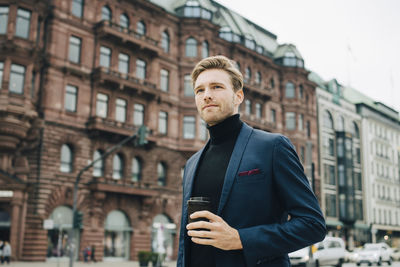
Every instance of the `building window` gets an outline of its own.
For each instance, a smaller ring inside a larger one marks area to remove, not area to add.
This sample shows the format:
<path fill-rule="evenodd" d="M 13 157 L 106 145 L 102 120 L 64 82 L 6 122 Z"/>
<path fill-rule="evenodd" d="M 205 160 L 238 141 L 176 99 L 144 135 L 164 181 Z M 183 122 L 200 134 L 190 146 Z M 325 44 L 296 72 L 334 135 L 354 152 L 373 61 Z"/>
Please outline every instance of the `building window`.
<path fill-rule="evenodd" d="M 295 85 L 293 83 L 289 82 L 287 84 L 286 82 L 285 90 L 285 94 L 286 98 L 295 98 Z"/>
<path fill-rule="evenodd" d="M 300 84 L 299 87 L 299 98 L 302 99 L 303 99 L 304 93 L 304 89 L 302 84 Z"/>
<path fill-rule="evenodd" d="M 185 49 L 185 53 L 186 57 L 197 57 L 197 41 L 193 38 L 188 38 L 186 41 Z"/>
<path fill-rule="evenodd" d="M 330 112 L 329 112 L 325 110 L 323 114 L 323 123 L 324 127 L 331 129 L 333 129 L 333 120 L 331 115 Z"/>
<path fill-rule="evenodd" d="M 201 120 L 200 125 L 200 139 L 204 141 L 207 140 L 208 136 L 208 134 L 207 125 L 205 121 Z"/>
<path fill-rule="evenodd" d="M 337 215 L 336 209 L 337 211 L 336 204 L 337 206 L 336 199 L 336 195 L 330 194 L 326 194 L 326 216 L 332 217 L 336 217 Z"/>
<path fill-rule="evenodd" d="M 162 48 L 165 53 L 169 53 L 170 47 L 170 38 L 168 32 L 164 31 L 163 33 L 162 31 L 161 46 Z"/>
<path fill-rule="evenodd" d="M 145 79 L 146 77 L 146 62 L 140 59 L 137 59 L 136 62 L 136 77 L 140 79 Z"/>
<path fill-rule="evenodd" d="M 255 75 L 255 83 L 258 85 L 262 84 L 261 83 L 261 74 L 258 70 Z"/>
<path fill-rule="evenodd" d="M 128 74 L 129 72 L 129 64 L 130 58 L 127 54 L 121 53 L 119 55 L 119 72 L 121 73 Z"/>
<path fill-rule="evenodd" d="M 334 140 L 331 138 L 325 137 L 325 145 L 324 143 L 325 149 L 325 153 L 330 156 L 334 156 Z"/>
<path fill-rule="evenodd" d="M 93 176 L 98 177 L 99 177 L 103 176 L 104 172 L 104 164 L 103 159 L 94 163 L 93 168 Z M 100 158 L 101 158 L 103 153 L 99 150 L 97 150 L 94 152 L 93 161 L 94 161 Z"/>
<path fill-rule="evenodd" d="M 104 94 L 100 93 L 97 94 L 96 111 L 96 116 L 100 117 L 105 118 L 107 117 L 108 109 L 108 96 Z"/>
<path fill-rule="evenodd" d="M 115 117 L 116 121 L 123 122 L 127 121 L 126 120 L 126 109 L 127 101 L 123 99 L 117 98 L 116 101 L 116 110 Z"/>
<path fill-rule="evenodd" d="M 202 46 L 202 58 L 205 58 L 209 56 L 209 45 L 207 41 L 203 41 Z"/>
<path fill-rule="evenodd" d="M 340 164 L 338 167 L 338 174 L 339 182 L 339 186 L 345 186 L 345 170 L 344 165 Z"/>
<path fill-rule="evenodd" d="M 103 6 L 102 9 L 102 20 L 105 21 L 111 21 L 112 17 L 112 13 L 110 8 L 107 6 Z"/>
<path fill-rule="evenodd" d="M 165 163 L 161 162 L 160 161 L 157 165 L 158 182 L 158 185 L 163 186 L 167 185 L 166 184 L 166 168 Z"/>
<path fill-rule="evenodd" d="M 77 97 L 78 89 L 76 86 L 68 85 L 66 86 L 65 105 L 65 110 L 69 111 L 70 112 L 76 112 L 77 102 Z"/>
<path fill-rule="evenodd" d="M 137 33 L 142 36 L 145 35 L 146 35 L 146 25 L 143 21 L 139 21 L 137 24 Z"/>
<path fill-rule="evenodd" d="M 125 14 L 121 14 L 120 17 L 119 24 L 121 28 L 128 29 L 129 27 L 130 22 L 129 21 L 129 17 Z"/>
<path fill-rule="evenodd" d="M 270 81 L 270 87 L 272 90 L 275 86 L 275 83 L 273 78 L 271 78 Z"/>
<path fill-rule="evenodd" d="M 274 109 L 269 110 L 271 111 L 270 114 L 270 119 L 271 123 L 274 123 L 275 125 L 276 121 L 276 110 Z"/>
<path fill-rule="evenodd" d="M 169 89 L 169 72 L 167 70 L 163 69 L 161 69 L 160 74 L 160 87 L 162 91 L 167 92 Z"/>
<path fill-rule="evenodd" d="M 25 70 L 26 70 L 24 66 L 19 65 L 15 64 L 12 64 L 11 67 L 10 77 L 9 86 L 9 91 L 13 93 L 19 94 L 23 94 L 24 92 L 24 88 Z"/>
<path fill-rule="evenodd" d="M 29 37 L 30 26 L 30 22 L 31 12 L 27 10 L 19 8 L 18 9 L 17 14 L 16 27 L 15 36 L 28 39 L 27 38 Z"/>
<path fill-rule="evenodd" d="M 122 156 L 118 154 L 115 154 L 113 158 L 113 173 L 112 178 L 117 180 L 122 178 L 123 176 L 124 164 Z"/>
<path fill-rule="evenodd" d="M 249 83 L 251 79 L 251 69 L 248 67 L 246 68 L 245 69 L 244 81 L 247 83 Z"/>
<path fill-rule="evenodd" d="M 132 180 L 133 182 L 137 182 L 141 180 L 142 176 L 142 165 L 141 161 L 138 157 L 134 157 L 132 160 Z"/>
<path fill-rule="evenodd" d="M 343 116 L 339 116 L 337 120 L 337 131 L 344 131 L 344 127 L 345 129 L 344 124 L 345 126 L 344 118 Z"/>
<path fill-rule="evenodd" d="M 356 163 L 360 164 L 361 162 L 361 155 L 360 148 L 356 148 L 355 151 L 355 157 Z"/>
<path fill-rule="evenodd" d="M 195 123 L 196 123 L 195 118 L 194 116 L 184 116 L 183 123 L 183 138 L 186 139 L 194 139 L 196 134 Z"/>
<path fill-rule="evenodd" d="M 194 96 L 194 92 L 192 84 L 191 77 L 189 74 L 185 74 L 187 75 L 184 75 L 184 95 L 187 96 Z"/>
<path fill-rule="evenodd" d="M 250 115 L 252 110 L 252 105 L 250 100 L 248 99 L 246 99 L 245 102 L 245 113 L 246 115 Z"/>
<path fill-rule="evenodd" d="M 140 104 L 134 104 L 133 124 L 136 126 L 140 126 L 144 124 L 144 105 Z"/>
<path fill-rule="evenodd" d="M 60 171 L 63 172 L 68 173 L 72 172 L 73 162 L 73 154 L 71 149 L 69 145 L 63 144 L 61 148 L 61 157 L 60 162 L 61 160 Z"/>
<path fill-rule="evenodd" d="M 73 0 L 72 2 L 72 6 L 71 13 L 75 16 L 79 18 L 81 18 L 83 15 L 84 0 Z"/>
<path fill-rule="evenodd" d="M 307 121 L 306 123 L 307 137 L 310 138 L 311 138 L 311 126 L 310 121 Z"/>
<path fill-rule="evenodd" d="M 304 129 L 303 124 L 304 118 L 303 114 L 300 114 L 298 118 L 298 129 L 302 131 Z"/>
<path fill-rule="evenodd" d="M 100 65 L 101 67 L 110 68 L 111 62 L 111 49 L 107 47 L 101 46 L 100 49 Z"/>
<path fill-rule="evenodd" d="M 296 128 L 296 114 L 293 112 L 286 112 L 285 117 L 286 115 L 286 129 L 289 130 L 295 130 Z"/>
<path fill-rule="evenodd" d="M 356 190 L 362 191 L 362 178 L 361 173 L 356 172 L 354 173 L 355 177 L 354 178 L 355 184 L 354 186 Z"/>
<path fill-rule="evenodd" d="M 353 127 L 352 131 L 354 138 L 360 138 L 359 130 L 357 125 L 354 121 L 353 123 Z"/>
<path fill-rule="evenodd" d="M 7 32 L 8 20 L 9 7 L 5 6 L 0 6 L 0 34 L 5 34 Z"/>
<path fill-rule="evenodd" d="M 4 63 L 2 62 L 0 62 L 0 91 L 2 88 L 2 81 L 3 77 Z"/>
<path fill-rule="evenodd" d="M 81 44 L 81 39 L 77 37 L 73 36 L 71 36 L 69 42 L 69 60 L 74 63 L 80 63 Z"/>
<path fill-rule="evenodd" d="M 300 158 L 302 163 L 304 164 L 305 162 L 305 147 L 303 146 L 301 146 L 300 151 Z"/>
<path fill-rule="evenodd" d="M 336 179 L 335 170 L 335 166 L 326 164 L 324 164 L 324 169 L 325 183 L 329 185 L 336 185 Z"/>
<path fill-rule="evenodd" d="M 256 117 L 258 119 L 260 119 L 262 115 L 262 107 L 260 103 L 256 103 L 255 105 Z"/>
<path fill-rule="evenodd" d="M 160 110 L 159 115 L 158 132 L 161 134 L 166 135 L 168 130 L 168 113 Z"/>

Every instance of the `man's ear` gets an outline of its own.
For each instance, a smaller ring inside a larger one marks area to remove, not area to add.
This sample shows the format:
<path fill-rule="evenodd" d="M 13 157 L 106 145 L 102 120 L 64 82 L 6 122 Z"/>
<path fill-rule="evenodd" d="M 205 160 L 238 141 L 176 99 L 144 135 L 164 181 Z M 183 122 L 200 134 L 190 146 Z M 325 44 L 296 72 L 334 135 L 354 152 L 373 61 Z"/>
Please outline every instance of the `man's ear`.
<path fill-rule="evenodd" d="M 243 102 L 244 98 L 244 93 L 242 89 L 240 91 L 239 89 L 236 93 L 235 91 L 236 98 L 235 96 L 235 104 L 239 105 L 238 106 Z"/>

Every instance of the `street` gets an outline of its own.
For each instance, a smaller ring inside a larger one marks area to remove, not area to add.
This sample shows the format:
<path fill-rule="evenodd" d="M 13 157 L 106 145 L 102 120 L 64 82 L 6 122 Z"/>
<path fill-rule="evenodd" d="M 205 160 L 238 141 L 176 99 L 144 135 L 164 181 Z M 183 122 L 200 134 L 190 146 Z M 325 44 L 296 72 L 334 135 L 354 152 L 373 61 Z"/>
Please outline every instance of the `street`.
<path fill-rule="evenodd" d="M 347 263 L 342 266 L 344 267 L 353 267 L 358 266 L 354 263 Z M 393 262 L 391 266 L 394 267 L 400 267 L 400 262 Z M 387 263 L 383 263 L 382 266 L 388 266 L 388 264 Z M 362 264 L 364 265 L 359 265 L 362 266 L 369 266 L 366 264 Z M 377 265 L 373 265 L 371 266 L 375 266 Z"/>

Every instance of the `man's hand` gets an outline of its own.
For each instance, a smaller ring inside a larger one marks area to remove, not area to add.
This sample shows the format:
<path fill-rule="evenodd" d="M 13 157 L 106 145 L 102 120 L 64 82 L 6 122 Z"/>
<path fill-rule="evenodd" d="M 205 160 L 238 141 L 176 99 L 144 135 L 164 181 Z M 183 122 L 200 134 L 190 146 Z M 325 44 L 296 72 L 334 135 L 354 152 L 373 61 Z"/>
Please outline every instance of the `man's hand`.
<path fill-rule="evenodd" d="M 198 211 L 190 215 L 191 219 L 201 218 L 205 218 L 209 220 L 209 222 L 205 221 L 199 221 L 188 224 L 186 227 L 188 231 L 188 235 L 191 236 L 191 240 L 195 243 L 203 245 L 210 245 L 223 250 L 235 250 L 243 248 L 238 231 L 230 226 L 220 217 L 208 211 Z"/>

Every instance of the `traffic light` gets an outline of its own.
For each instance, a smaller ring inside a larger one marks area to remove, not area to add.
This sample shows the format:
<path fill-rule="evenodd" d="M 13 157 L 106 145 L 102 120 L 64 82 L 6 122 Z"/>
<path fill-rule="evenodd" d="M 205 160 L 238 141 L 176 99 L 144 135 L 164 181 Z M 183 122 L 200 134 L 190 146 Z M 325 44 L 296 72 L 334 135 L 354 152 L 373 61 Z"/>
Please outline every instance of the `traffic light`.
<path fill-rule="evenodd" d="M 83 213 L 78 211 L 75 211 L 75 213 L 73 219 L 73 228 L 76 229 L 78 228 L 79 229 L 83 228 Z"/>
<path fill-rule="evenodd" d="M 147 138 L 148 130 L 146 126 L 144 125 L 142 125 L 138 130 L 137 145 L 142 146 L 142 145 L 146 145 L 148 142 Z"/>

